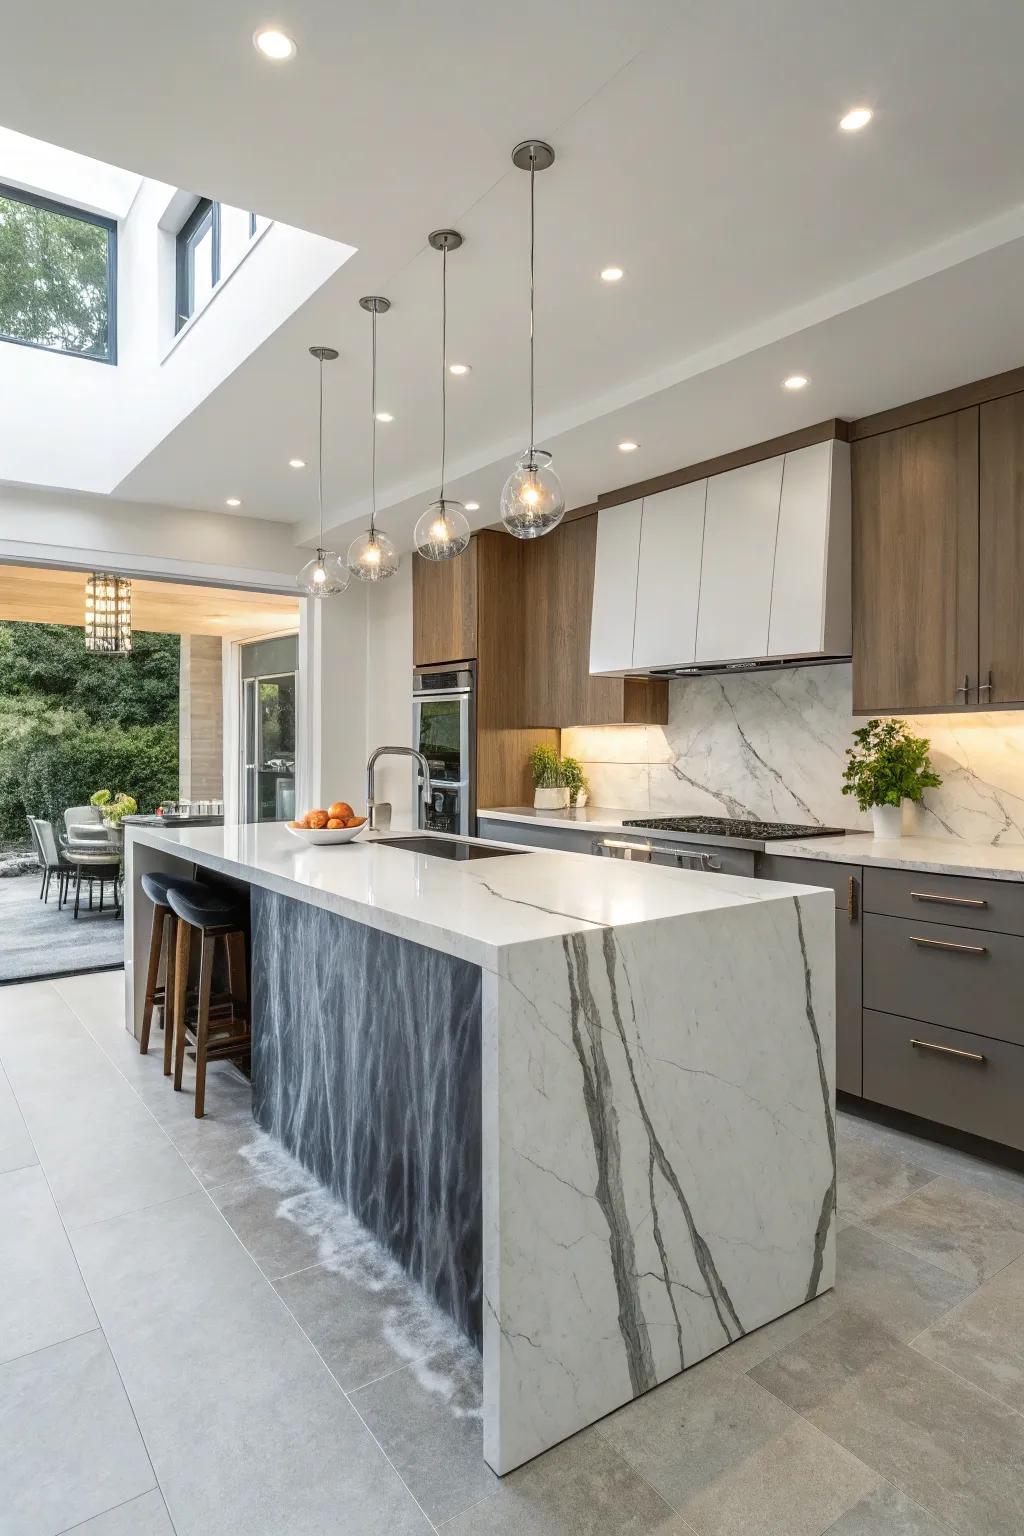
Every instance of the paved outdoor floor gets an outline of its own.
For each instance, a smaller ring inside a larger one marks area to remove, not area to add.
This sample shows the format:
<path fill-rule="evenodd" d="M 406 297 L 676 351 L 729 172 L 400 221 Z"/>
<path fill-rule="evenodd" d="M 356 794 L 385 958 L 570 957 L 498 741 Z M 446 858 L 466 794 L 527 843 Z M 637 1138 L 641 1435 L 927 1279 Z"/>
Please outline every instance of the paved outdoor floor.
<path fill-rule="evenodd" d="M 841 1113 L 839 1282 L 835 1291 L 703 1363 L 499 1483 L 480 1460 L 479 1360 L 345 1213 L 252 1127 L 246 1082 L 225 1063 L 211 1069 L 209 1118 L 195 1123 L 190 1095 L 172 1093 L 155 1054 L 143 1059 L 121 1025 L 121 975 L 106 974 L 0 989 L 0 1528 L 6 1536 L 331 1536 L 520 1536 L 964 1536 L 1018 1536 L 1024 1528 L 1024 1176 Z"/>
<path fill-rule="evenodd" d="M 58 912 L 56 876 L 51 882 L 49 902 L 39 900 L 40 874 L 34 871 L 26 876 L 0 879 L 0 982 L 63 974 L 123 964 L 124 927 L 109 904 L 111 886 L 106 887 L 104 912 L 98 912 L 98 885 L 92 913 L 84 897 L 78 920 L 72 917 L 73 900 Z"/>

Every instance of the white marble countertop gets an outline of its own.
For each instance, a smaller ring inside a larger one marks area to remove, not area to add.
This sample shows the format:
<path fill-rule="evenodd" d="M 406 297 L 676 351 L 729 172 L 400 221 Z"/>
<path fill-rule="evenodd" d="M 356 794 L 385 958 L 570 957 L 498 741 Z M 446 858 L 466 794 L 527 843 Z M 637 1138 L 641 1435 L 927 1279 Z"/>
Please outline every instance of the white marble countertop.
<path fill-rule="evenodd" d="M 768 843 L 766 852 L 781 857 L 821 859 L 825 861 L 1009 880 L 1024 881 L 1024 845 L 997 845 L 967 842 L 956 839 L 910 836 L 889 840 L 875 839 L 870 832 L 851 831 L 844 836 L 802 838 Z M 505 807 L 480 811 L 481 817 L 559 828 L 584 827 L 595 832 L 617 832 L 628 821 L 645 813 L 588 806 L 566 811 L 543 811 L 528 807 Z"/>
<path fill-rule="evenodd" d="M 523 943 L 604 928 L 618 929 L 742 905 L 790 899 L 807 887 L 638 865 L 549 850 L 523 851 L 476 861 L 453 861 L 380 846 L 389 839 L 371 834 L 345 845 L 315 847 L 302 844 L 280 823 L 193 828 L 130 827 L 130 845 L 146 845 L 219 872 L 309 902 L 371 926 L 483 965 L 495 965 L 504 950 Z"/>

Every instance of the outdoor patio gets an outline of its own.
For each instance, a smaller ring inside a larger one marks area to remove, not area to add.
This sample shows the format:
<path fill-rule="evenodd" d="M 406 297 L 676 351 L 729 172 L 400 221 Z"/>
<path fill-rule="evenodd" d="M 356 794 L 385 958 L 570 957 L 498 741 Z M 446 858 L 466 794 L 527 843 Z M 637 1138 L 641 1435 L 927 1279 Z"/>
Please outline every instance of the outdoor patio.
<path fill-rule="evenodd" d="M 0 880 L 0 983 L 75 973 L 122 965 L 123 957 L 124 927 L 109 900 L 109 885 L 102 914 L 98 909 L 98 889 L 90 912 L 84 889 L 79 919 L 72 918 L 73 899 L 58 910 L 56 878 L 51 883 L 49 902 L 40 901 L 40 871 L 28 875 Z"/>

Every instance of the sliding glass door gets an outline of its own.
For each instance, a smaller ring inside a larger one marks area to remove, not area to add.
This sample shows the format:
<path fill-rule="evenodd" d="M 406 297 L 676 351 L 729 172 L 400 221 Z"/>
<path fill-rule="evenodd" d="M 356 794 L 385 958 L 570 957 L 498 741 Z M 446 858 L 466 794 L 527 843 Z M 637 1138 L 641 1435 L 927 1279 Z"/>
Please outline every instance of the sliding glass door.
<path fill-rule="evenodd" d="M 242 795 L 243 817 L 246 822 L 291 820 L 295 814 L 295 773 L 297 677 L 297 637 L 289 636 L 242 645 Z"/>

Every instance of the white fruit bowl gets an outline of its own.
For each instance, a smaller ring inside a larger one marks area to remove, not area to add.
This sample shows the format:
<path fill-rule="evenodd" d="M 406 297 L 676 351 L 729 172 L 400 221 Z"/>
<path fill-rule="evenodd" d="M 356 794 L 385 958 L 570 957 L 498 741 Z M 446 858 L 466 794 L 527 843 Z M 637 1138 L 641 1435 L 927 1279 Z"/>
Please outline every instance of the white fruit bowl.
<path fill-rule="evenodd" d="M 365 829 L 367 822 L 357 827 L 331 829 L 325 828 L 319 829 L 297 828 L 285 823 L 287 830 L 295 837 L 308 845 L 319 846 L 349 843 L 360 835 Z"/>

